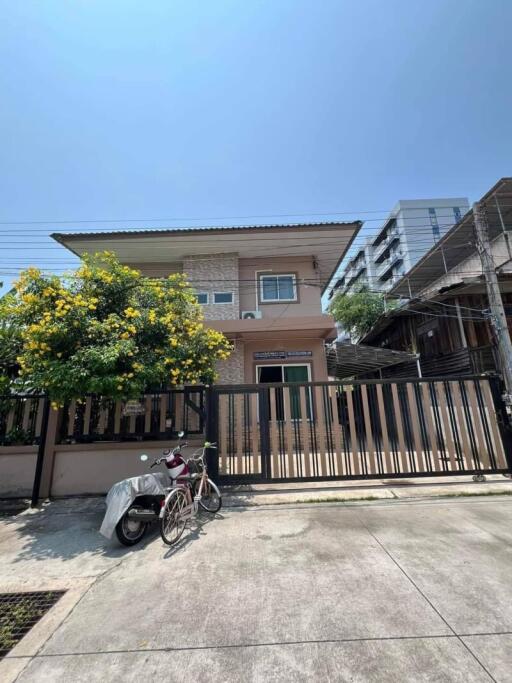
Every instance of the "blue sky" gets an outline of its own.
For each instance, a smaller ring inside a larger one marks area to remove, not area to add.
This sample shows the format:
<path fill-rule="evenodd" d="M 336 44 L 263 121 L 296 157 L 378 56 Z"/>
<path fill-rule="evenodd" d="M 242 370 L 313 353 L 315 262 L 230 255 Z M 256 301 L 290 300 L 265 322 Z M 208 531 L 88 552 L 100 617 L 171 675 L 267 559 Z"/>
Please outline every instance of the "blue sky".
<path fill-rule="evenodd" d="M 8 273 L 30 264 L 53 269 L 71 267 L 75 259 L 46 236 L 55 230 L 263 223 L 288 220 L 279 214 L 297 214 L 292 221 L 328 218 L 373 218 L 367 225 L 371 230 L 398 199 L 462 195 L 477 200 L 500 176 L 512 174 L 512 108 L 510 31 L 512 8 L 511 0 L 351 0 L 219 0 L 175 2 L 171 0 L 58 0 L 0 1 L 0 223 L 0 245 L 0 279 L 9 285 Z M 77 223 L 100 218 L 119 223 Z M 256 215 L 253 219 L 212 218 Z M 51 221 L 33 226 L 23 221 Z"/>

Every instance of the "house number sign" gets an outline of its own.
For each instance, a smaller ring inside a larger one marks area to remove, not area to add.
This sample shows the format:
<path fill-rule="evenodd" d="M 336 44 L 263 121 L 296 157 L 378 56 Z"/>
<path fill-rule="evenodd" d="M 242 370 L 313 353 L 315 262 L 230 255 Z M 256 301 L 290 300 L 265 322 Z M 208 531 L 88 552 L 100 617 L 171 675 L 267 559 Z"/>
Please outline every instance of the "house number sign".
<path fill-rule="evenodd" d="M 312 357 L 312 351 L 263 351 L 261 352 L 254 352 L 253 356 L 255 360 L 270 360 L 292 358 L 301 358 Z"/>
<path fill-rule="evenodd" d="M 145 406 L 138 401 L 134 400 L 128 400 L 125 404 L 122 412 L 124 416 L 132 416 L 141 415 L 145 413 Z"/>

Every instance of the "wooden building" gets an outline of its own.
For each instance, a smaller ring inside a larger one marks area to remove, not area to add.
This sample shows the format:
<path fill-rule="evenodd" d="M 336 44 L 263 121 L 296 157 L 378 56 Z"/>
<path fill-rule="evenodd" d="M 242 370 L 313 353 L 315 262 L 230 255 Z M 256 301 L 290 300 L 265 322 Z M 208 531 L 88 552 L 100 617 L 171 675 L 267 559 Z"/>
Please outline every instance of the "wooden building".
<path fill-rule="evenodd" d="M 473 212 L 469 211 L 390 291 L 389 295 L 399 299 L 399 306 L 381 317 L 370 331 L 360 341 L 365 344 L 418 354 L 422 376 L 457 375 L 499 371 L 484 279 L 475 240 Z M 487 215 L 493 260 L 495 264 L 510 332 L 512 328 L 512 249 L 510 243 L 512 224 L 512 178 L 502 178 L 481 200 Z M 385 371 L 388 375 L 417 374 L 413 363 Z"/>

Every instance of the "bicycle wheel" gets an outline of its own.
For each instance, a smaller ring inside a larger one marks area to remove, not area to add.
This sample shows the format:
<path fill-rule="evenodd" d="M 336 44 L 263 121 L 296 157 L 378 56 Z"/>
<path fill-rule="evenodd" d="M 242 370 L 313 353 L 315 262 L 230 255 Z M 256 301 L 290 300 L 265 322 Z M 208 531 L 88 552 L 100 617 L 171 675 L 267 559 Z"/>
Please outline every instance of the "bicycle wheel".
<path fill-rule="evenodd" d="M 173 491 L 166 504 L 164 510 L 163 515 L 160 520 L 160 533 L 163 541 L 168 545 L 173 545 L 179 540 L 186 526 L 186 519 L 182 519 L 183 511 L 188 507 L 187 495 L 183 489 L 178 488 Z"/>
<path fill-rule="evenodd" d="M 208 478 L 203 484 L 201 498 L 199 501 L 199 505 L 206 511 L 212 513 L 218 512 L 221 508 L 222 504 L 222 500 L 220 492 L 216 485 Z M 200 480 L 196 480 L 194 488 L 194 493 L 197 495 L 199 491 L 200 484 Z"/>

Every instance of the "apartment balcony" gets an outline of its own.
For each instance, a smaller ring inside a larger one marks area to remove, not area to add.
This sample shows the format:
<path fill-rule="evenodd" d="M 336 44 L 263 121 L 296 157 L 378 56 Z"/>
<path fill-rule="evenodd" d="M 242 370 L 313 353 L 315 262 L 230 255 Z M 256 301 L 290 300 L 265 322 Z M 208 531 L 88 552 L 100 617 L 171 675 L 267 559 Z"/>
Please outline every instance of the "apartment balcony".
<path fill-rule="evenodd" d="M 397 220 L 396 216 L 387 220 L 379 231 L 372 243 L 372 246 L 375 248 L 379 246 L 388 236 L 393 231 L 397 229 Z"/>
<path fill-rule="evenodd" d="M 345 280 L 346 283 L 345 288 L 348 289 L 357 281 L 360 279 L 363 274 L 366 274 L 366 263 L 362 263 L 357 269 L 353 268 L 351 277 L 346 277 Z"/>
<path fill-rule="evenodd" d="M 395 243 L 400 240 L 400 236 L 397 229 L 393 229 L 383 241 L 377 247 L 374 252 L 374 262 L 377 264 L 381 262 L 386 254 L 387 250 Z"/>
<path fill-rule="evenodd" d="M 376 274 L 380 281 L 386 281 L 390 278 L 393 273 L 393 268 L 399 263 L 403 260 L 403 255 L 401 250 L 393 253 L 380 264 L 378 266 L 376 269 Z"/>
<path fill-rule="evenodd" d="M 369 282 L 367 277 L 362 277 L 355 280 L 350 284 L 345 287 L 344 292 L 346 294 L 356 292 L 365 287 L 369 287 Z"/>
<path fill-rule="evenodd" d="M 358 250 L 358 251 L 347 264 L 347 267 L 349 270 L 355 268 L 357 269 L 360 265 L 362 263 L 364 263 L 365 259 L 365 252 L 363 248 L 362 248 Z"/>
<path fill-rule="evenodd" d="M 404 276 L 397 274 L 392 274 L 388 279 L 383 282 L 380 283 L 380 289 L 383 291 L 388 291 Z"/>

